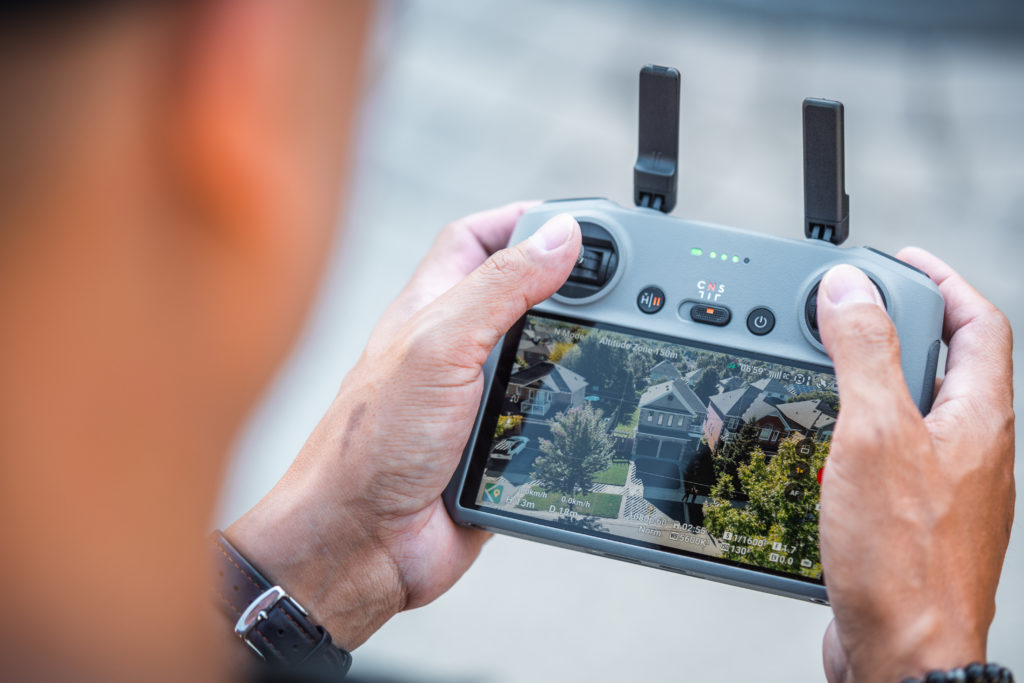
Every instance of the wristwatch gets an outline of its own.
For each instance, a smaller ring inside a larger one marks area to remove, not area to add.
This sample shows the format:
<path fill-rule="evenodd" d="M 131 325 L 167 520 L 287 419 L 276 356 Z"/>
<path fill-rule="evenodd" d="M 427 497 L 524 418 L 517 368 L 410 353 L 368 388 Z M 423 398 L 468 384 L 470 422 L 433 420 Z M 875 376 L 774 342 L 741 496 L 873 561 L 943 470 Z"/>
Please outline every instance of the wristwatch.
<path fill-rule="evenodd" d="M 251 650 L 268 663 L 278 667 L 295 668 L 333 674 L 340 679 L 349 671 L 352 659 L 348 652 L 333 645 L 330 634 L 321 626 L 312 621 L 307 611 L 279 585 L 275 585 L 265 577 L 219 532 L 212 534 L 216 566 L 218 571 L 217 602 L 219 608 L 234 625 L 234 632 Z"/>

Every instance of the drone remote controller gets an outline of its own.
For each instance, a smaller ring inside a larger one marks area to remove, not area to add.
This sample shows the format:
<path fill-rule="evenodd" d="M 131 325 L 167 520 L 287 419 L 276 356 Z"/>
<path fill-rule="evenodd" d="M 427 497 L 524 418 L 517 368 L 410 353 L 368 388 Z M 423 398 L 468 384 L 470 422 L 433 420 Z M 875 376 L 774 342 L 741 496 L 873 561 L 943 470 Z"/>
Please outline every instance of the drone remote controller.
<path fill-rule="evenodd" d="M 830 267 L 843 263 L 861 268 L 876 285 L 900 337 L 902 367 L 908 390 L 923 414 L 931 408 L 945 303 L 927 274 L 869 247 L 839 248 L 850 232 L 844 174 L 843 104 L 811 98 L 803 101 L 805 240 L 795 240 L 670 217 L 676 201 L 680 77 L 675 69 L 647 65 L 640 74 L 639 153 L 634 172 L 634 209 L 601 198 L 548 201 L 523 214 L 510 241 L 522 241 L 556 213 L 571 213 L 581 225 L 583 246 L 578 263 L 559 292 L 530 311 L 506 336 L 487 362 L 481 410 L 461 462 L 444 496 L 450 515 L 458 523 L 815 602 L 828 602 L 817 539 L 819 488 L 840 407 L 834 374 L 817 329 L 817 286 Z"/>

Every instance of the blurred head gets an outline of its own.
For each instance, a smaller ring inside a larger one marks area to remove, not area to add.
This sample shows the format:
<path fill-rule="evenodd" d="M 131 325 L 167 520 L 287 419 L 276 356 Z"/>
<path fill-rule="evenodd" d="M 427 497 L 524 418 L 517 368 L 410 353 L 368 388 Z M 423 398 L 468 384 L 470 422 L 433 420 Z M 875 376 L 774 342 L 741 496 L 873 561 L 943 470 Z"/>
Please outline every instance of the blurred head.
<path fill-rule="evenodd" d="M 110 554 L 136 533 L 201 541 L 213 507 L 225 455 L 241 420 L 295 337 L 322 269 L 339 211 L 368 19 L 367 3 L 337 0 L 108 2 L 49 3 L 52 9 L 1 10 L 0 109 L 0 434 L 0 543 L 23 559 L 0 570 L 6 585 L 22 585 L 28 602 L 37 586 L 66 608 L 34 607 L 42 630 L 69 619 L 67 604 L 82 604 L 77 581 L 68 582 L 53 561 L 73 557 L 83 582 L 103 578 L 125 610 L 131 610 L 133 566 L 122 566 L 124 582 L 111 575 Z M 166 552 L 169 574 L 182 554 Z M 18 638 L 31 637 L 31 627 L 21 624 Z"/>

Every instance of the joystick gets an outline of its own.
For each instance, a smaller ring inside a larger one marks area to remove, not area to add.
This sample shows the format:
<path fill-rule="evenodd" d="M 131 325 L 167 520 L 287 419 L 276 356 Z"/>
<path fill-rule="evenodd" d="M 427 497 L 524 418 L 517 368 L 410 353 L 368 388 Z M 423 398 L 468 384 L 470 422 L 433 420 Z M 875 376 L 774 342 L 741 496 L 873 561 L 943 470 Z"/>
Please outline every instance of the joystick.
<path fill-rule="evenodd" d="M 930 410 L 945 304 L 935 284 L 922 272 L 870 247 L 840 247 L 849 237 L 849 198 L 845 190 L 843 104 L 811 98 L 803 101 L 804 239 L 791 239 L 669 216 L 676 204 L 681 80 L 676 68 L 647 65 L 640 71 L 638 155 L 634 167 L 633 208 L 602 199 L 553 200 L 524 212 L 510 240 L 519 243 L 557 213 L 571 213 L 581 225 L 583 247 L 577 264 L 559 292 L 536 306 L 508 332 L 485 364 L 483 397 L 473 432 L 443 500 L 457 523 L 814 602 L 828 602 L 817 540 L 818 486 L 810 473 L 823 469 L 840 409 L 835 374 L 817 329 L 817 293 L 823 275 L 836 264 L 854 264 L 874 282 L 900 337 L 902 377 L 921 412 Z M 758 505 L 746 487 L 757 485 Z"/>

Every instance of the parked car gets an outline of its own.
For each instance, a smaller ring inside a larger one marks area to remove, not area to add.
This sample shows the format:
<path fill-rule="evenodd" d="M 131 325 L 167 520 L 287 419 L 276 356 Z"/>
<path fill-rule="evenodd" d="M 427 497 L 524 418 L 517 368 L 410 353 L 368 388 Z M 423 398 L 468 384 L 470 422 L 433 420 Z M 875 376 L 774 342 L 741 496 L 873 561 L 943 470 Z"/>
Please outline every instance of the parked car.
<path fill-rule="evenodd" d="M 503 462 L 506 463 L 513 457 L 525 449 L 530 439 L 522 436 L 510 436 L 503 439 L 493 446 L 490 455 L 490 461 L 497 463 Z"/>

